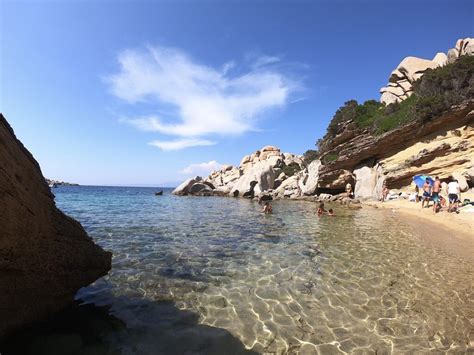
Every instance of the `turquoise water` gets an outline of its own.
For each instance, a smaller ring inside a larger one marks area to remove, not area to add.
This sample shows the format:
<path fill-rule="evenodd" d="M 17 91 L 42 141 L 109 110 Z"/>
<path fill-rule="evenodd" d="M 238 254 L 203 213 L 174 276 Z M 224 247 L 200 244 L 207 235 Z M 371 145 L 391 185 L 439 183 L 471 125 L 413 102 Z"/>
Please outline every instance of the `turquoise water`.
<path fill-rule="evenodd" d="M 174 197 L 168 189 L 163 196 L 153 196 L 157 188 L 61 187 L 54 190 L 58 207 L 81 222 L 92 238 L 103 247 L 113 252 L 113 266 L 110 275 L 83 289 L 76 295 L 80 303 L 106 308 L 111 317 L 123 325 L 95 333 L 109 353 L 135 354 L 178 353 L 243 353 L 249 350 L 259 353 L 391 353 L 417 351 L 465 352 L 474 347 L 473 312 L 474 307 L 472 272 L 474 265 L 473 259 L 436 243 L 429 243 L 429 233 L 391 212 L 372 209 L 345 209 L 335 204 L 337 217 L 315 217 L 315 205 L 307 202 L 286 201 L 274 202 L 274 215 L 262 215 L 258 204 L 242 199 L 211 197 Z"/>

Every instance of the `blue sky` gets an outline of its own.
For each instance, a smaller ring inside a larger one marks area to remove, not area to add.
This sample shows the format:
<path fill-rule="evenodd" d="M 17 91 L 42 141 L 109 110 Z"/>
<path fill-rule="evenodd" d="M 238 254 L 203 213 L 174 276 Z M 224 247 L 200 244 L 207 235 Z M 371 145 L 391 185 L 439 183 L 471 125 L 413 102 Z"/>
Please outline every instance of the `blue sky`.
<path fill-rule="evenodd" d="M 0 5 L 0 109 L 9 121 L 18 136 L 39 162 L 45 176 L 83 184 L 172 185 L 217 163 L 238 164 L 242 156 L 266 145 L 276 145 L 284 151 L 300 154 L 314 147 L 314 142 L 324 134 L 328 123 L 337 108 L 349 99 L 379 99 L 379 89 L 386 84 L 390 73 L 404 57 L 411 55 L 431 59 L 436 53 L 453 47 L 457 39 L 474 35 L 473 1 L 128 1 L 2 1 Z"/>

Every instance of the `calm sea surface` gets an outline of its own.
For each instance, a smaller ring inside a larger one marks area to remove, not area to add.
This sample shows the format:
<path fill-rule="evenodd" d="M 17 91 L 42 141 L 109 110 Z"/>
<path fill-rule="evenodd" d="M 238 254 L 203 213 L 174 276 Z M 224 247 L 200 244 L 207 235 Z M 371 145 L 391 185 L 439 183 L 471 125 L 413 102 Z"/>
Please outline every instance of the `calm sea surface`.
<path fill-rule="evenodd" d="M 303 354 L 421 352 L 433 350 L 456 353 L 473 350 L 474 336 L 473 259 L 435 243 L 427 243 L 427 232 L 390 211 L 371 209 L 346 209 L 334 204 L 337 217 L 315 217 L 315 205 L 307 202 L 283 201 L 273 203 L 274 215 L 261 215 L 259 204 L 243 199 L 208 197 L 174 197 L 167 188 L 162 196 L 153 196 L 157 188 L 85 187 L 60 187 L 54 190 L 58 207 L 79 221 L 97 243 L 114 254 L 110 275 L 79 291 L 77 298 L 86 314 L 79 317 L 88 331 L 86 336 L 63 332 L 59 338 L 45 334 L 35 348 L 44 347 L 44 338 L 48 338 L 48 350 L 73 344 L 78 353 L 168 354 L 220 354 L 243 353 L 249 350 L 259 353 L 299 353 Z M 99 310 L 106 315 L 98 320 Z"/>

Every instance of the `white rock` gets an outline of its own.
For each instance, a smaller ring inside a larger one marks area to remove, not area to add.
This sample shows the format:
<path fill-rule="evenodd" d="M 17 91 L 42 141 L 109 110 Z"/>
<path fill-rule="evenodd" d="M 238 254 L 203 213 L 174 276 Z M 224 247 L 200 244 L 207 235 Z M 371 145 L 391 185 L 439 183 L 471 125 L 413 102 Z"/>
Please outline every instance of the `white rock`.
<path fill-rule="evenodd" d="M 468 44 L 464 49 L 464 51 L 463 55 L 470 55 L 470 56 L 474 55 L 474 40 Z"/>
<path fill-rule="evenodd" d="M 280 149 L 274 146 L 266 146 L 261 149 L 262 152 L 275 151 L 280 152 Z"/>
<path fill-rule="evenodd" d="M 435 55 L 435 57 L 431 60 L 436 63 L 440 66 L 444 66 L 447 62 L 448 59 L 446 54 L 441 52 L 440 52 Z"/>
<path fill-rule="evenodd" d="M 388 92 L 393 94 L 397 96 L 402 96 L 405 92 L 405 91 L 402 87 L 398 86 L 394 87 L 395 86 L 388 86 L 380 89 L 380 93 Z"/>
<path fill-rule="evenodd" d="M 452 63 L 458 59 L 459 55 L 459 51 L 457 49 L 453 48 L 451 49 L 449 49 L 447 56 L 448 60 L 447 61 L 448 63 Z"/>
<path fill-rule="evenodd" d="M 245 193 L 251 191 L 251 182 L 256 182 L 254 189 L 254 193 L 257 194 L 273 188 L 274 180 L 275 182 L 276 173 L 271 163 L 267 161 L 260 161 L 255 164 L 252 168 L 245 172 L 235 183 L 232 188 L 231 194 L 232 193 L 237 190 L 239 191 L 239 195 L 241 196 Z"/>
<path fill-rule="evenodd" d="M 240 167 L 241 166 L 249 162 L 250 162 L 251 156 L 249 155 L 245 155 L 242 159 L 240 163 Z"/>
<path fill-rule="evenodd" d="M 400 98 L 393 94 L 389 92 L 383 92 L 380 99 L 381 102 L 387 105 L 401 101 Z"/>
<path fill-rule="evenodd" d="M 463 174 L 471 183 L 472 185 L 474 182 L 474 165 L 473 165 Z"/>
<path fill-rule="evenodd" d="M 411 90 L 412 86 L 410 82 L 407 80 L 401 80 L 396 83 L 406 92 L 410 90 Z"/>
<path fill-rule="evenodd" d="M 439 66 L 439 64 L 430 60 L 410 56 L 403 59 L 397 68 L 400 72 L 404 74 L 410 82 L 415 81 L 414 75 L 417 73 L 422 73 L 428 69 L 433 69 Z"/>
<path fill-rule="evenodd" d="M 315 159 L 308 165 L 307 170 L 307 175 L 305 179 L 300 179 L 299 188 L 300 186 L 301 192 L 305 195 L 311 195 L 315 194 L 318 186 L 319 174 L 319 170 L 322 165 L 320 159 Z"/>
<path fill-rule="evenodd" d="M 354 191 L 355 198 L 369 198 L 373 197 L 376 183 L 376 173 L 373 168 L 366 166 L 362 166 L 354 169 L 353 174 L 355 175 L 356 179 Z"/>
<path fill-rule="evenodd" d="M 231 165 L 224 165 L 221 167 L 221 171 L 224 172 L 228 171 L 233 169 L 233 166 Z"/>
<path fill-rule="evenodd" d="M 457 180 L 458 181 L 461 192 L 465 192 L 469 190 L 469 186 L 465 177 L 462 173 L 458 172 L 456 172 L 452 174 L 453 178 Z"/>
<path fill-rule="evenodd" d="M 389 82 L 397 82 L 397 81 L 406 79 L 406 76 L 401 72 L 397 69 L 395 69 L 391 74 L 389 80 Z"/>
<path fill-rule="evenodd" d="M 179 195 L 187 194 L 192 185 L 196 183 L 197 182 L 201 182 L 202 180 L 202 178 L 198 176 L 196 176 L 196 177 L 188 179 L 181 184 L 172 191 L 172 194 Z"/>

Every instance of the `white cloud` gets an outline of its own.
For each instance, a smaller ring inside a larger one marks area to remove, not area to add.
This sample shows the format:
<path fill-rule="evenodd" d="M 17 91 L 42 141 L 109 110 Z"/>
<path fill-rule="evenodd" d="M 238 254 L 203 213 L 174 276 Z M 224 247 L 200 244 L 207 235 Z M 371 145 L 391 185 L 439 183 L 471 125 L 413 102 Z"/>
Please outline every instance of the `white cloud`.
<path fill-rule="evenodd" d="M 213 170 L 219 170 L 222 166 L 223 165 L 214 160 L 211 161 L 202 163 L 194 164 L 192 164 L 182 170 L 181 173 L 189 175 L 198 175 L 207 176 Z"/>
<path fill-rule="evenodd" d="M 229 61 L 217 69 L 197 63 L 180 50 L 166 47 L 147 47 L 146 50 L 126 50 L 119 55 L 120 71 L 106 79 L 113 94 L 130 103 L 138 103 L 145 102 L 155 104 L 158 112 L 160 106 L 172 107 L 175 113 L 170 118 L 153 115 L 127 120 L 137 128 L 181 138 L 175 141 L 156 141 L 151 144 L 167 150 L 184 148 L 199 145 L 209 145 L 210 141 L 203 138 L 213 135 L 236 135 L 257 129 L 257 119 L 266 110 L 283 106 L 288 103 L 290 94 L 298 87 L 298 83 L 276 69 L 265 66 L 278 62 L 280 58 L 263 56 L 255 59 L 249 70 L 236 76 L 230 76 L 229 72 L 233 72 L 236 65 L 235 61 Z M 207 144 L 190 144 L 190 142 L 207 142 Z"/>
<path fill-rule="evenodd" d="M 274 64 L 280 62 L 280 58 L 275 56 L 261 56 L 256 59 L 254 65 L 253 63 L 254 68 L 257 68 L 272 64 Z"/>
<path fill-rule="evenodd" d="M 208 146 L 216 144 L 215 142 L 203 139 L 196 139 L 190 138 L 192 139 L 181 139 L 169 141 L 163 141 L 155 140 L 147 144 L 157 147 L 165 151 L 169 151 L 180 150 L 186 148 L 198 146 Z"/>

